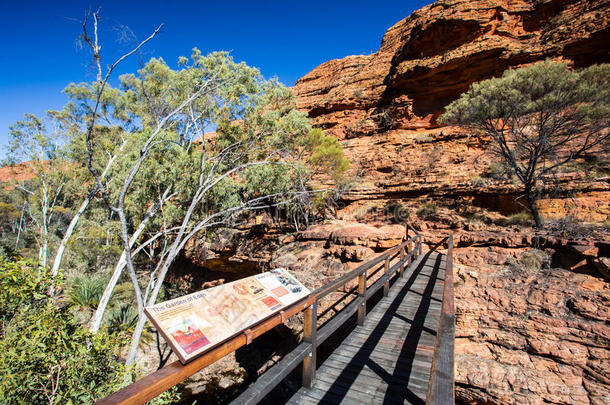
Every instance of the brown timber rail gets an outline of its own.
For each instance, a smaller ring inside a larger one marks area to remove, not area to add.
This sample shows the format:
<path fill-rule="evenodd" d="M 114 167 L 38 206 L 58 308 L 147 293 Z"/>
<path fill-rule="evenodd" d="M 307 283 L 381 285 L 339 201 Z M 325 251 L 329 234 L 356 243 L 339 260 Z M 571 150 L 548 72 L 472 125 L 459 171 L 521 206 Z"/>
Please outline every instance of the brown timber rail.
<path fill-rule="evenodd" d="M 454 289 L 453 276 L 453 234 L 448 237 L 448 247 L 447 251 L 445 277 L 443 289 L 443 295 L 439 325 L 436 337 L 435 347 L 426 402 L 429 405 L 446 405 L 454 404 L 454 351 L 455 329 Z"/>
<path fill-rule="evenodd" d="M 241 347 L 293 316 L 304 311 L 304 340 L 297 347 L 263 375 L 236 399 L 234 403 L 245 404 L 255 404 L 261 400 L 301 363 L 303 368 L 303 386 L 311 387 L 315 379 L 317 347 L 357 312 L 357 320 L 359 325 L 363 324 L 366 314 L 366 301 L 378 290 L 383 289 L 384 296 L 388 294 L 390 281 L 394 274 L 401 275 L 409 264 L 422 253 L 422 237 L 412 228 L 416 235 L 393 247 L 328 284 L 316 290 L 300 301 L 288 307 L 281 313 L 270 317 L 188 363 L 184 365 L 176 361 L 106 397 L 97 401 L 97 405 L 141 404 L 151 400 L 165 391 L 180 383 L 199 371 Z M 355 279 L 358 279 L 357 297 L 319 329 L 317 325 L 317 304 L 320 299 L 342 288 Z M 369 286 L 367 282 L 382 270 L 382 275 Z M 397 262 L 391 265 L 392 260 L 397 258 Z M 373 268 L 383 263 L 377 270 Z"/>

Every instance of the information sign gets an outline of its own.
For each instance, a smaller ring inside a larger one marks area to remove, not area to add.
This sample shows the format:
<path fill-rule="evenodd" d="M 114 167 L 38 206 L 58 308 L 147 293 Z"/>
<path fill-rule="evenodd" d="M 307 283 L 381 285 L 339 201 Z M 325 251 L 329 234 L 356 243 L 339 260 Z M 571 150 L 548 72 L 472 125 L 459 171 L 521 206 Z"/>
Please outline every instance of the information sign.
<path fill-rule="evenodd" d="M 207 289 L 145 308 L 145 313 L 171 347 L 180 360 L 184 364 L 251 326 L 309 295 L 310 291 L 284 269 L 274 270 Z"/>

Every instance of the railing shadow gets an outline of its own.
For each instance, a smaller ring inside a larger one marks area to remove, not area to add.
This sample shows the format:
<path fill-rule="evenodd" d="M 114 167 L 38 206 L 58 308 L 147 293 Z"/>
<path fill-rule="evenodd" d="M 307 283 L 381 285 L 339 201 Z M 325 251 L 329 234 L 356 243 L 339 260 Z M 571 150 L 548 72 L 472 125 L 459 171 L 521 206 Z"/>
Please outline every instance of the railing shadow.
<path fill-rule="evenodd" d="M 416 404 L 424 404 L 424 400 L 419 397 L 408 388 L 410 375 L 413 369 L 413 365 L 418 344 L 423 332 L 437 334 L 424 325 L 429 311 L 435 284 L 439 281 L 438 275 L 441 265 L 442 256 L 438 255 L 435 262 L 413 319 L 406 320 L 408 331 L 393 371 L 388 372 L 371 358 L 372 352 L 389 326 L 393 318 L 397 317 L 405 321 L 404 317 L 396 314 L 396 312 L 409 292 L 413 293 L 412 288 L 418 277 L 423 276 L 422 271 L 430 257 L 442 243 L 442 241 L 425 254 L 404 285 L 393 299 L 388 308 L 365 342 L 329 388 L 320 403 L 336 403 L 341 401 L 347 394 L 362 370 L 366 366 L 378 375 L 388 386 L 383 403 L 408 402 Z"/>

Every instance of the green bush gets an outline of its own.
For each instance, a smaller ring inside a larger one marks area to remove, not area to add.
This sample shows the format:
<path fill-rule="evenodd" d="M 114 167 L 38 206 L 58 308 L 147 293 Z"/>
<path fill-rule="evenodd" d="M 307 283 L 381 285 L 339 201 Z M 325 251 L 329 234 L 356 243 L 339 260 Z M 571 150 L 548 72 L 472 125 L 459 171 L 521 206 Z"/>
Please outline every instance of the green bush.
<path fill-rule="evenodd" d="M 497 224 L 501 226 L 533 226 L 533 221 L 532 216 L 527 212 L 521 212 L 512 214 L 502 219 L 497 221 Z"/>
<path fill-rule="evenodd" d="M 438 209 L 438 208 L 435 204 L 431 203 L 424 203 L 423 205 L 419 207 L 416 213 L 419 218 L 423 220 L 429 220 L 434 219 L 437 213 Z"/>
<path fill-rule="evenodd" d="M 410 213 L 408 209 L 400 202 L 394 201 L 395 202 L 390 202 L 385 206 L 384 210 L 384 214 L 390 218 L 392 222 L 396 224 L 407 223 L 410 217 Z"/>
<path fill-rule="evenodd" d="M 328 174 L 335 179 L 339 179 L 348 169 L 350 164 L 348 159 L 344 155 L 343 147 L 336 138 L 325 134 L 322 130 L 316 128 L 310 131 L 307 135 L 305 142 L 310 155 L 307 161 L 318 170 Z"/>
<path fill-rule="evenodd" d="M 68 307 L 48 294 L 52 287 L 56 292 L 61 282 L 52 277 L 48 270 L 24 260 L 9 260 L 0 257 L 0 308 L 2 319 L 0 326 L 0 404 L 88 404 L 124 386 L 125 371 L 116 353 L 123 343 L 117 336 L 101 332 L 93 336 L 75 321 Z"/>
<path fill-rule="evenodd" d="M 71 304 L 82 309 L 95 309 L 98 305 L 107 283 L 106 278 L 97 276 L 86 276 L 82 277 L 77 277 L 73 282 L 68 293 L 69 300 Z"/>
<path fill-rule="evenodd" d="M 52 301 L 44 304 L 21 311 L 16 315 L 0 341 L 0 372 L 2 379 L 0 386 L 0 403 L 13 404 L 33 404 L 48 403 L 87 404 L 118 389 L 123 386 L 124 368 L 117 360 L 116 351 L 120 344 L 115 337 L 102 332 L 93 336 L 75 322 L 67 308 L 58 308 Z"/>
<path fill-rule="evenodd" d="M 21 309 L 43 302 L 47 299 L 47 293 L 50 288 L 58 286 L 59 280 L 53 278 L 48 270 L 42 268 L 30 261 L 26 260 L 16 260 L 0 256 L 0 320 L 2 324 L 10 322 L 13 316 Z"/>
<path fill-rule="evenodd" d="M 14 259 L 18 256 L 15 250 L 10 246 L 6 244 L 0 242 L 0 257 L 6 260 Z"/>

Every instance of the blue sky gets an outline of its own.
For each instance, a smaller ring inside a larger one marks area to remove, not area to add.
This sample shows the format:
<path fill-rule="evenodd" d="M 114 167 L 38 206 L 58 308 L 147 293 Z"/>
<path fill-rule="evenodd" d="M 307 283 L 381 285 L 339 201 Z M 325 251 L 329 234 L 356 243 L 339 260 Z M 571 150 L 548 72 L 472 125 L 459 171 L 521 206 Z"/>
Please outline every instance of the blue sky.
<path fill-rule="evenodd" d="M 145 47 L 144 58 L 161 57 L 174 68 L 179 55 L 189 56 L 192 48 L 197 47 L 204 53 L 216 50 L 230 50 L 235 59 L 259 68 L 266 77 L 276 76 L 288 86 L 323 62 L 353 54 L 368 54 L 377 50 L 385 30 L 430 1 L 311 1 L 299 3 L 290 1 L 156 1 L 60 1 L 0 0 L 0 157 L 4 156 L 4 149 L 8 136 L 8 127 L 28 112 L 41 115 L 47 110 L 60 108 L 68 99 L 60 92 L 70 82 L 92 81 L 94 77 L 88 50 L 77 46 L 81 20 L 87 10 L 101 8 L 100 34 L 102 43 L 102 55 L 108 63 L 134 44 L 118 42 L 119 27 L 128 26 L 138 40 L 145 38 L 161 23 L 165 24 L 162 33 Z M 137 70 L 138 59 L 133 57 L 120 67 L 116 75 Z"/>

